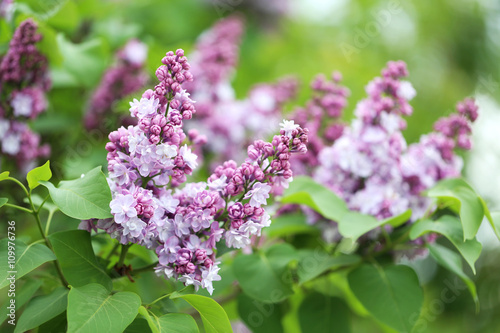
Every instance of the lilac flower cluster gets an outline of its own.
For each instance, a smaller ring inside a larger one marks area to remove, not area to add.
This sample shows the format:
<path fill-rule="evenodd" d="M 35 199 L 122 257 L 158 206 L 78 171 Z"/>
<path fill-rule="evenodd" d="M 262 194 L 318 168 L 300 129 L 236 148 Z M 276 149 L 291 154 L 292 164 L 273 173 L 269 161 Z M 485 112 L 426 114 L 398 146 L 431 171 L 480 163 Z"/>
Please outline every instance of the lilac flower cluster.
<path fill-rule="evenodd" d="M 329 81 L 324 75 L 318 75 L 311 84 L 312 94 L 312 98 L 306 103 L 306 107 L 296 109 L 291 117 L 300 124 L 302 124 L 310 130 L 308 154 L 296 156 L 293 164 L 294 170 L 298 173 L 305 174 L 309 173 L 311 168 L 319 166 L 318 154 L 323 148 L 332 144 L 337 139 L 342 136 L 345 125 L 339 121 L 347 104 L 347 98 L 350 93 L 348 89 L 340 85 L 342 78 L 341 73 L 333 72 Z"/>
<path fill-rule="evenodd" d="M 84 117 L 84 124 L 87 129 L 96 129 L 103 125 L 104 120 L 109 120 L 112 115 L 112 110 L 114 103 L 132 93 L 137 91 L 145 85 L 148 79 L 148 74 L 144 71 L 144 67 L 147 55 L 147 46 L 137 40 L 134 39 L 129 41 L 122 49 L 117 52 L 117 60 L 116 64 L 107 70 L 92 97 L 86 113 Z"/>
<path fill-rule="evenodd" d="M 13 4 L 13 0 L 0 0 L 0 16 L 8 21 L 10 21 L 11 20 L 14 8 Z"/>
<path fill-rule="evenodd" d="M 423 217 L 432 204 L 430 200 L 421 196 L 422 191 L 434 185 L 441 179 L 459 176 L 463 164 L 461 158 L 454 153 L 455 148 L 467 149 L 471 147 L 469 136 L 471 130 L 469 124 L 477 118 L 477 108 L 471 98 L 457 105 L 458 113 L 437 121 L 435 127 L 436 132 L 422 136 L 419 142 L 408 146 L 401 132 L 406 126 L 406 121 L 401 117 L 409 115 L 413 112 L 409 102 L 415 95 L 415 91 L 409 82 L 402 80 L 408 73 L 404 62 L 389 62 L 382 75 L 369 83 L 366 89 L 368 97 L 357 104 L 355 111 L 355 117 L 350 126 L 343 129 L 341 136 L 337 138 L 331 146 L 325 147 L 318 154 L 319 165 L 312 174 L 317 181 L 327 186 L 346 201 L 349 208 L 382 219 L 398 215 L 411 208 L 412 212 L 411 222 Z M 336 223 L 332 222 L 322 226 L 331 240 L 338 239 L 339 235 L 336 230 Z M 417 240 L 418 245 L 425 241 L 432 241 L 434 237 Z M 312 222 L 317 221 L 318 216 L 308 213 Z"/>
<path fill-rule="evenodd" d="M 192 93 L 197 102 L 197 111 L 199 116 L 208 116 L 216 109 L 214 105 L 218 100 L 225 100 L 231 89 L 228 84 L 238 63 L 239 57 L 239 46 L 243 30 L 243 19 L 239 16 L 231 16 L 217 22 L 212 28 L 204 32 L 199 38 L 194 51 L 191 56 L 192 72 L 197 81 L 187 85 L 187 90 Z"/>
<path fill-rule="evenodd" d="M 294 78 L 285 78 L 274 84 L 257 84 L 249 91 L 247 99 L 237 100 L 230 81 L 237 65 L 239 45 L 243 28 L 243 20 L 238 16 L 232 16 L 216 23 L 212 28 L 201 35 L 193 55 L 192 71 L 196 81 L 189 85 L 188 90 L 197 102 L 197 121 L 190 122 L 188 126 L 197 130 L 202 137 L 211 137 L 203 148 L 217 157 L 212 163 L 216 165 L 228 159 L 244 160 L 245 147 L 252 142 L 248 137 L 267 137 L 278 130 L 277 125 L 282 118 L 281 109 L 284 104 L 296 96 L 297 82 Z M 228 146 L 227 142 L 233 143 Z"/>
<path fill-rule="evenodd" d="M 194 102 L 183 88 L 185 83 L 193 80 L 189 64 L 182 50 L 177 50 L 175 54 L 168 51 L 156 73 L 159 82 L 154 89 L 145 91 L 140 101 L 136 100 L 130 103 L 131 116 L 138 118 L 138 126 L 122 127 L 109 135 L 110 142 L 106 146 L 108 153 L 109 182 L 113 198 L 110 204 L 112 219 L 82 222 L 81 227 L 90 230 L 98 228 L 103 229 L 123 244 L 136 243 L 154 249 L 160 261 L 155 270 L 158 275 L 178 279 L 186 285 L 205 288 L 212 294 L 213 288 L 212 282 L 220 279 L 216 251 L 217 244 L 223 237 L 229 247 L 240 248 L 249 244 L 252 236 L 259 235 L 262 228 L 270 224 L 269 216 L 263 208 L 272 191 L 276 192 L 293 179 L 289 161 L 292 153 L 306 152 L 307 132 L 291 121 L 283 121 L 281 135 L 275 137 L 271 143 L 257 141 L 248 148 L 248 158 L 240 167 L 233 161 L 224 162 L 206 182 L 190 183 L 180 186 L 198 165 L 197 157 L 186 142 L 189 137 L 197 137 L 191 132 L 186 135 L 183 130 L 183 122 L 195 113 Z"/>
<path fill-rule="evenodd" d="M 37 33 L 37 25 L 29 19 L 22 22 L 15 32 L 10 42 L 8 52 L 0 59 L 0 134 L 1 152 L 10 158 L 14 158 L 18 166 L 22 171 L 26 172 L 33 167 L 37 158 L 49 156 L 50 148 L 46 145 L 40 146 L 40 136 L 36 133 L 32 132 L 25 121 L 34 119 L 47 108 L 46 92 L 50 89 L 50 81 L 47 74 L 47 58 L 39 52 L 35 46 L 43 37 Z"/>

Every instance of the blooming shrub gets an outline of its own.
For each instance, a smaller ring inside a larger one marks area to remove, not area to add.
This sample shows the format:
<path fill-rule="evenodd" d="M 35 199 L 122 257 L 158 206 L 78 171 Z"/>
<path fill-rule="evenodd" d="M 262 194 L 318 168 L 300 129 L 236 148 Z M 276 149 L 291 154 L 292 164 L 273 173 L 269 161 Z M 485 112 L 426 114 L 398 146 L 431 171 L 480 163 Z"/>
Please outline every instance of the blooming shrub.
<path fill-rule="evenodd" d="M 37 158 L 48 157 L 51 148 L 47 145 L 40 145 L 41 137 L 29 128 L 27 121 L 32 120 L 47 109 L 47 101 L 45 95 L 50 88 L 50 80 L 47 74 L 47 58 L 36 49 L 36 43 L 42 39 L 41 35 L 37 33 L 37 25 L 29 19 L 23 22 L 16 30 L 9 44 L 9 51 L 1 58 L 0 65 L 0 136 L 1 152 L 4 157 L 14 159 L 17 167 L 26 173 L 35 166 Z"/>
<path fill-rule="evenodd" d="M 138 118 L 138 125 L 119 129 L 109 135 L 110 141 L 106 146 L 108 153 L 109 182 L 113 195 L 110 205 L 114 218 L 97 221 L 97 228 L 103 229 L 123 244 L 131 242 L 143 245 L 156 251 L 160 261 L 155 272 L 168 278 L 174 277 L 188 285 L 202 286 L 213 293 L 212 281 L 220 279 L 216 258 L 216 245 L 223 237 L 228 247 L 240 248 L 249 244 L 252 235 L 260 236 L 262 228 L 270 225 L 270 218 L 263 208 L 266 204 L 271 191 L 287 185 L 293 177 L 289 160 L 292 153 L 306 153 L 307 132 L 291 121 L 284 121 L 279 135 L 275 136 L 271 142 L 256 141 L 248 148 L 248 160 L 239 166 L 231 160 L 216 168 L 208 182 L 188 183 L 182 188 L 178 188 L 197 166 L 197 157 L 185 142 L 187 137 L 183 130 L 183 123 L 191 118 L 196 111 L 194 102 L 183 88 L 183 84 L 193 80 L 189 65 L 182 49 L 175 52 L 168 52 L 156 72 L 159 82 L 153 90 L 147 90 L 139 101 L 130 102 L 131 115 Z M 84 228 L 93 228 L 92 221 L 82 223 Z"/>
<path fill-rule="evenodd" d="M 207 332 L 310 332 L 351 331 L 351 317 L 398 332 L 422 331 L 429 319 L 424 298 L 425 266 L 439 264 L 464 282 L 478 308 L 480 295 L 472 279 L 482 248 L 475 235 L 485 218 L 498 238 L 498 212 L 490 212 L 485 202 L 460 175 L 463 163 L 459 150 L 471 150 L 471 124 L 478 118 L 478 108 L 472 98 L 457 104 L 456 112 L 435 122 L 433 132 L 408 145 L 403 133 L 414 110 L 410 103 L 416 92 L 408 81 L 405 62 L 390 62 L 366 88 L 367 96 L 354 107 L 354 119 L 348 123 L 343 116 L 351 92 L 343 86 L 340 73 L 315 77 L 311 85 L 311 98 L 304 105 L 285 112 L 297 92 L 298 81 L 290 78 L 254 85 L 244 98 L 236 98 L 231 81 L 236 69 L 244 26 L 240 15 L 223 19 L 199 37 L 189 62 L 182 49 L 165 53 L 156 72 L 156 84 L 130 103 L 130 117 L 114 117 L 122 102 L 148 82 L 145 68 L 146 46 L 132 37 L 143 36 L 154 54 L 159 48 L 158 38 L 128 25 L 115 37 L 117 21 L 103 27 L 87 21 L 86 6 L 67 1 L 59 9 L 35 15 L 48 44 L 37 45 L 42 50 L 57 46 L 46 58 L 34 46 L 41 39 L 32 20 L 23 21 L 12 37 L 8 53 L 0 60 L 0 141 L 3 154 L 27 169 L 48 151 L 35 134 L 24 135 L 28 122 L 48 107 L 45 97 L 50 85 L 47 72 L 48 59 L 55 88 L 49 96 L 55 112 L 73 112 L 76 104 L 87 110 L 83 125 L 69 126 L 70 116 L 53 124 L 50 113 L 44 130 L 60 131 L 64 140 L 50 142 L 55 150 L 79 154 L 79 168 L 93 168 L 75 179 L 59 181 L 57 164 L 48 162 L 29 171 L 24 182 L 11 176 L 9 171 L 0 171 L 0 185 L 13 184 L 0 198 L 0 208 L 7 213 L 7 237 L 0 240 L 0 253 L 8 268 L 0 273 L 0 289 L 9 286 L 7 325 L 16 325 L 15 331 L 122 332 L 199 332 L 202 324 Z M 106 45 L 98 43 L 105 33 L 127 42 L 95 88 L 103 69 Z M 31 229 L 21 230 L 31 221 L 16 219 L 31 214 L 42 239 L 33 239 Z M 80 11 L 84 18 L 77 27 L 63 17 Z M 114 128 L 104 143 L 90 133 Z M 15 4 L 13 25 L 29 5 Z M 461 289 L 458 279 L 439 296 Z M 55 34 L 52 26 L 62 25 L 70 32 Z M 71 150 L 73 139 L 80 139 L 75 153 Z M 422 266 L 418 261 L 422 254 L 430 254 Z M 0 4 L 0 16 L 7 15 Z"/>

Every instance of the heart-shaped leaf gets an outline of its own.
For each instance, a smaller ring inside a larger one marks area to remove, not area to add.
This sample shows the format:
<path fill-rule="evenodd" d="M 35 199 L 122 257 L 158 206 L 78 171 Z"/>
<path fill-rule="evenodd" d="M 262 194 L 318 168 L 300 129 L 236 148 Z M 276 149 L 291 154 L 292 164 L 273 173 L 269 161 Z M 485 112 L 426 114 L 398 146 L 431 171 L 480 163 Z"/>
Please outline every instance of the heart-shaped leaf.
<path fill-rule="evenodd" d="M 179 298 L 183 299 L 199 312 L 204 325 L 205 331 L 208 333 L 232 333 L 232 329 L 227 315 L 223 308 L 215 301 L 209 297 L 193 294 L 184 294 L 174 293 L 170 298 L 172 299 Z"/>
<path fill-rule="evenodd" d="M 44 181 L 39 182 L 47 188 L 53 201 L 63 213 L 76 219 L 86 219 L 97 218 L 102 219 L 112 217 L 109 206 L 111 199 L 111 192 L 105 177 L 101 170 L 101 167 L 97 167 L 81 177 L 77 179 L 68 181 L 61 181 L 56 188 L 52 183 Z"/>
<path fill-rule="evenodd" d="M 16 271 L 16 273 L 12 274 L 16 280 L 20 278 L 46 262 L 51 261 L 56 259 L 56 257 L 48 247 L 40 243 L 27 245 L 18 239 L 11 243 L 7 238 L 0 240 L 0 258 L 5 259 L 0 261 L 0 288 L 3 288 L 10 284 L 10 280 L 7 280 L 11 274 L 9 271 Z M 10 264 L 7 259 L 9 256 L 9 246 L 14 245 L 15 259 L 15 264 Z"/>
<path fill-rule="evenodd" d="M 445 215 L 434 221 L 426 219 L 418 221 L 413 225 L 410 231 L 410 238 L 413 240 L 427 233 L 432 232 L 438 233 L 445 236 L 459 251 L 467 262 L 475 275 L 476 271 L 474 265 L 481 253 L 482 245 L 475 238 L 464 241 L 463 232 L 460 221 L 455 216 Z"/>
<path fill-rule="evenodd" d="M 67 306 L 67 301 L 68 289 L 61 287 L 56 289 L 48 295 L 39 296 L 34 298 L 30 301 L 20 317 L 14 332 L 24 332 L 36 328 L 65 311 Z"/>
<path fill-rule="evenodd" d="M 132 292 L 120 292 L 110 295 L 108 290 L 101 285 L 93 283 L 80 287 L 72 287 L 68 296 L 68 307 L 67 311 L 68 325 L 68 333 L 93 333 L 97 332 L 118 333 L 123 332 L 128 325 L 130 325 L 137 315 L 141 304 L 141 300 L 139 296 Z"/>
<path fill-rule="evenodd" d="M 60 264 L 64 275 L 70 285 L 74 287 L 80 287 L 93 282 L 101 284 L 111 292 L 112 282 L 110 278 L 99 264 L 96 258 L 91 244 L 90 235 L 86 230 L 70 230 L 55 233 L 49 236 L 49 239 Z"/>
<path fill-rule="evenodd" d="M 348 278 L 349 285 L 356 297 L 369 312 L 377 319 L 383 323 L 401 332 L 410 332 L 420 314 L 423 303 L 423 291 L 419 284 L 417 276 L 411 268 L 406 266 L 391 266 L 383 267 L 372 265 L 364 264 L 349 273 Z"/>
<path fill-rule="evenodd" d="M 47 161 L 45 164 L 39 167 L 35 168 L 28 172 L 27 176 L 26 177 L 28 184 L 29 188 L 32 190 L 39 186 L 40 185 L 39 181 L 48 181 L 52 177 L 52 173 L 50 169 L 50 161 Z"/>
<path fill-rule="evenodd" d="M 482 200 L 478 196 L 469 184 L 468 184 L 462 179 L 457 178 L 455 179 L 446 179 L 441 181 L 432 188 L 427 191 L 427 196 L 438 198 L 442 204 L 448 206 L 459 214 L 463 229 L 464 240 L 474 238 L 484 217 L 485 213 Z"/>
<path fill-rule="evenodd" d="M 286 203 L 306 205 L 318 212 L 325 217 L 337 221 L 348 211 L 346 203 L 334 193 L 325 187 L 315 182 L 312 178 L 305 176 L 300 176 L 298 177 L 294 177 L 294 181 L 290 183 L 289 188 L 285 190 L 284 194 L 281 200 L 282 203 Z"/>
<path fill-rule="evenodd" d="M 238 297 L 238 313 L 241 319 L 246 325 L 249 328 L 254 332 L 265 333 L 283 333 L 284 329 L 281 321 L 282 321 L 283 314 L 280 307 L 280 304 L 267 303 L 263 303 L 248 296 L 244 293 L 241 293 Z"/>
<path fill-rule="evenodd" d="M 235 275 L 239 282 L 241 287 L 246 294 L 251 297 L 264 302 L 276 303 L 281 301 L 293 294 L 291 274 L 288 265 L 293 259 L 298 259 L 298 255 L 293 247 L 287 244 L 278 244 L 269 248 L 265 253 L 261 252 L 248 255 L 241 255 L 235 258 L 233 265 L 233 270 Z"/>
<path fill-rule="evenodd" d="M 435 243 L 433 244 L 427 244 L 427 248 L 428 248 L 431 255 L 440 265 L 454 273 L 463 280 L 469 290 L 474 301 L 476 305 L 476 310 L 479 310 L 479 301 L 475 284 L 463 271 L 462 261 L 459 255 L 445 247 Z M 451 292 L 458 296 L 456 289 L 458 288 L 453 288 Z"/>
<path fill-rule="evenodd" d="M 311 293 L 304 299 L 299 308 L 298 315 L 300 326 L 303 332 L 328 333 L 333 331 L 340 333 L 347 333 L 351 332 L 350 325 L 350 312 L 344 301 L 339 298 L 329 296 L 318 293 Z"/>

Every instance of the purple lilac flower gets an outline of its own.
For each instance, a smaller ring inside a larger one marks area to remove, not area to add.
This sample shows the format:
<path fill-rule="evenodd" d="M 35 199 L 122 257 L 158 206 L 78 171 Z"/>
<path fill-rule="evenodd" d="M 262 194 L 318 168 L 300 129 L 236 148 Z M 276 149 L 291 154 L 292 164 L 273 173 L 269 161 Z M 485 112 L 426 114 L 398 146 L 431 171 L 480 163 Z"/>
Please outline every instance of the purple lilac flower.
<path fill-rule="evenodd" d="M 422 136 L 419 142 L 408 146 L 401 132 L 407 125 L 402 117 L 411 115 L 412 109 L 408 102 L 416 94 L 410 83 L 401 79 L 409 74 L 403 62 L 389 62 L 381 76 L 369 83 L 366 89 L 368 97 L 357 104 L 355 111 L 355 118 L 350 125 L 344 128 L 341 135 L 330 145 L 320 149 L 316 157 L 319 165 L 315 166 L 315 158 L 310 159 L 312 165 L 306 165 L 316 180 L 328 187 L 347 202 L 349 208 L 382 219 L 388 218 L 402 213 L 409 209 L 413 210 L 410 222 L 422 218 L 432 203 L 429 199 L 421 196 L 422 191 L 432 187 L 441 179 L 459 176 L 463 163 L 460 157 L 455 154 L 455 148 L 470 149 L 470 123 L 477 118 L 477 107 L 472 99 L 467 99 L 457 105 L 457 113 L 436 121 L 435 132 Z M 331 221 L 328 225 L 322 227 L 330 240 L 339 239 L 335 221 Z M 310 221 L 314 223 L 320 220 L 317 214 L 306 211 Z M 436 237 L 432 236 L 417 240 L 416 245 L 431 241 Z M 378 237 L 376 231 L 364 237 Z"/>
<path fill-rule="evenodd" d="M 306 104 L 305 108 L 297 108 L 291 117 L 292 119 L 306 127 L 310 130 L 308 154 L 295 156 L 292 164 L 295 171 L 302 174 L 311 173 L 311 168 L 319 166 L 318 153 L 325 147 L 330 145 L 336 140 L 342 136 L 345 125 L 339 121 L 347 104 L 347 98 L 350 93 L 348 89 L 340 85 L 342 79 L 341 74 L 337 72 L 333 72 L 329 81 L 324 75 L 318 75 L 311 84 L 312 97 Z"/>
<path fill-rule="evenodd" d="M 84 118 L 85 127 L 89 130 L 98 128 L 103 125 L 103 122 L 111 117 L 114 103 L 143 87 L 148 80 L 148 76 L 144 70 L 144 67 L 147 55 L 147 46 L 134 39 L 128 42 L 122 49 L 117 52 L 116 60 L 116 64 L 109 68 L 104 75 L 99 85 L 93 94 L 91 100 Z M 123 123 L 128 120 L 122 119 Z"/>
<path fill-rule="evenodd" d="M 243 29 L 243 20 L 238 16 L 231 16 L 218 22 L 210 29 L 201 35 L 193 53 L 192 71 L 196 80 L 188 86 L 187 90 L 192 94 L 192 98 L 196 100 L 197 120 L 189 123 L 189 127 L 195 129 L 205 138 L 210 138 L 203 147 L 205 151 L 213 152 L 216 158 L 211 161 L 213 165 L 217 165 L 227 159 L 244 160 L 244 150 L 252 141 L 248 137 L 267 137 L 278 130 L 277 124 L 281 119 L 281 109 L 284 104 L 296 96 L 297 82 L 294 78 L 285 78 L 273 84 L 257 84 L 249 91 L 247 99 L 238 100 L 230 83 L 238 61 L 239 46 Z M 227 142 L 233 143 L 228 146 Z"/>
<path fill-rule="evenodd" d="M 130 103 L 131 116 L 138 118 L 137 126 L 122 127 L 111 133 L 107 144 L 109 177 L 108 182 L 112 191 L 111 211 L 113 219 L 97 220 L 97 228 L 103 229 L 123 244 L 136 243 L 154 249 L 160 261 L 155 270 L 158 275 L 176 279 L 187 285 L 205 288 L 212 294 L 213 288 L 212 282 L 220 279 L 216 251 L 217 245 L 223 238 L 229 247 L 239 248 L 249 244 L 252 236 L 260 234 L 262 228 L 270 225 L 270 219 L 263 209 L 271 192 L 276 193 L 293 178 L 289 160 L 292 153 L 302 153 L 306 152 L 307 131 L 291 122 L 283 121 L 283 128 L 271 143 L 256 141 L 248 149 L 248 159 L 239 166 L 233 161 L 224 162 L 206 182 L 186 183 L 186 178 L 198 165 L 197 156 L 186 142 L 187 136 L 183 129 L 184 120 L 190 119 L 195 112 L 194 102 L 184 88 L 184 83 L 189 82 L 193 79 L 188 62 L 182 50 L 168 52 L 156 72 L 159 82 L 153 90 L 146 90 L 140 99 Z M 94 230 L 87 220 L 80 227 L 87 230 Z"/>
<path fill-rule="evenodd" d="M 50 81 L 47 74 L 47 58 L 36 49 L 36 43 L 42 39 L 41 35 L 36 33 L 37 27 L 33 20 L 29 19 L 22 22 L 15 32 L 10 42 L 8 51 L 0 60 L 0 137 L 1 153 L 10 159 L 14 159 L 18 167 L 25 173 L 34 167 L 38 158 L 46 157 L 51 153 L 48 145 L 40 145 L 40 136 L 30 130 L 26 123 L 27 119 L 34 119 L 47 108 L 46 92 L 50 89 Z"/>

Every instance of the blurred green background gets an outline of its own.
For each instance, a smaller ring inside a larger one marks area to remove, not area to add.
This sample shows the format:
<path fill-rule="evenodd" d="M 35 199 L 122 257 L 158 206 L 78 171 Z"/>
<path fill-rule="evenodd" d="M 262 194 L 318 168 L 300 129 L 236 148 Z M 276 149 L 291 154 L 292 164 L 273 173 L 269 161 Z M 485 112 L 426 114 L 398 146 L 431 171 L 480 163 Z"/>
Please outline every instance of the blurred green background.
<path fill-rule="evenodd" d="M 105 165 L 105 135 L 101 133 L 88 133 L 83 130 L 81 120 L 89 97 L 105 70 L 112 62 L 114 52 L 133 36 L 149 46 L 147 69 L 152 76 L 164 52 L 183 47 L 188 55 L 198 35 L 220 18 L 239 12 L 246 17 L 246 28 L 240 52 L 240 62 L 232 82 L 238 97 L 244 97 L 251 86 L 261 82 L 270 82 L 286 75 L 296 75 L 302 82 L 298 99 L 294 104 L 302 105 L 308 97 L 308 84 L 317 73 L 330 74 L 334 69 L 343 73 L 344 83 L 351 91 L 345 119 L 350 119 L 356 103 L 365 96 L 364 87 L 391 60 L 405 60 L 410 72 L 410 79 L 418 93 L 412 103 L 415 112 L 408 121 L 408 128 L 405 133 L 408 142 L 416 142 L 421 134 L 431 131 L 433 122 L 453 110 L 456 102 L 467 96 L 477 96 L 486 101 L 487 114 L 499 114 L 497 103 L 500 86 L 500 2 L 491 0 L 406 1 L 330 0 L 188 0 L 178 1 L 156 0 L 21 0 L 17 2 L 12 22 L 0 21 L 0 53 L 4 53 L 16 24 L 28 16 L 36 18 L 45 37 L 40 46 L 51 62 L 53 88 L 49 95 L 50 107 L 33 125 L 53 147 L 52 165 L 58 179 L 75 177 L 97 165 Z M 498 243 L 490 242 L 484 230 L 485 250 L 478 263 L 477 285 L 482 308 L 477 315 L 470 295 L 461 288 L 452 302 L 442 301 L 442 292 L 455 278 L 426 261 L 420 263 L 427 290 L 423 324 L 417 327 L 417 332 L 500 332 L 500 272 Z M 467 173 L 481 192 L 483 188 L 493 205 L 498 205 L 497 191 L 485 188 L 494 180 L 494 164 L 490 168 L 491 175 L 472 169 Z M 486 154 L 496 151 L 491 159 L 500 168 L 499 134 L 489 132 L 487 139 L 478 139 L 482 146 L 477 147 L 479 162 Z M 357 318 L 355 331 L 373 332 L 377 330 L 369 320 Z M 31 228 L 31 222 L 19 221 L 20 227 Z M 128 111 L 124 100 L 124 114 Z"/>

